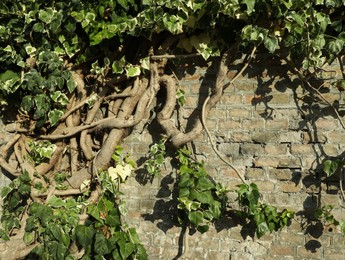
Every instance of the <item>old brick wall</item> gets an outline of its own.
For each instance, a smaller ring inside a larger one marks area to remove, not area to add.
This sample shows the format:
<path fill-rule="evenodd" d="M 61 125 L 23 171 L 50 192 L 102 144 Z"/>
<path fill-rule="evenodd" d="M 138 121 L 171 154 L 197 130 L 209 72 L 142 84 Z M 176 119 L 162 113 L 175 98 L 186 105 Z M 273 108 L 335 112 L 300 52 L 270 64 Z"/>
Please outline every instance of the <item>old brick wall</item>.
<path fill-rule="evenodd" d="M 325 158 L 341 155 L 345 149 L 345 132 L 331 110 L 325 104 L 314 102 L 300 85 L 298 80 L 289 73 L 287 68 L 271 58 L 261 57 L 248 68 L 244 76 L 239 78 L 234 84 L 227 87 L 221 101 L 208 115 L 207 124 L 217 144 L 217 147 L 248 180 L 257 183 L 262 195 L 262 201 L 276 206 L 280 209 L 286 208 L 297 211 L 297 216 L 290 226 L 279 232 L 266 235 L 260 239 L 251 237 L 253 231 L 241 225 L 229 216 L 223 216 L 208 232 L 189 234 L 189 259 L 341 259 L 345 256 L 345 238 L 337 228 L 320 224 L 301 221 L 300 214 L 308 215 L 321 203 L 335 205 L 334 214 L 338 219 L 343 219 L 342 203 L 337 178 L 326 178 L 322 170 L 322 164 Z M 136 227 L 149 255 L 149 259 L 178 259 L 181 254 L 182 236 L 183 231 L 177 222 L 175 181 L 176 173 L 172 166 L 176 163 L 172 157 L 168 157 L 160 177 L 144 184 L 141 178 L 143 172 L 142 168 L 122 189 L 128 207 L 127 222 Z M 217 69 L 215 65 L 209 68 L 202 62 L 196 61 L 193 65 L 172 67 L 182 89 L 186 92 L 187 102 L 176 116 L 182 119 L 185 128 L 189 130 L 191 119 L 196 118 L 209 91 L 214 86 Z M 237 207 L 235 190 L 237 185 L 241 183 L 234 171 L 227 166 L 214 154 L 205 132 L 192 143 L 198 159 L 206 161 L 207 169 L 212 177 L 230 189 L 229 200 L 233 207 Z M 142 125 L 134 130 L 124 141 L 123 146 L 137 161 L 141 165 L 150 145 L 159 139 L 160 129 L 154 122 L 142 131 Z M 320 89 L 330 101 L 339 100 L 341 105 L 343 95 L 335 88 Z M 326 76 L 341 75 L 339 66 L 334 64 Z M 233 77 L 241 67 L 240 63 L 230 67 L 229 78 Z M 8 179 L 1 175 L 0 179 L 1 185 L 8 184 Z M 159 95 L 164 99 L 164 90 Z"/>
<path fill-rule="evenodd" d="M 215 226 L 204 234 L 196 233 L 189 235 L 189 259 L 343 259 L 345 251 L 344 244 L 344 237 L 338 229 L 318 223 L 307 223 L 301 220 L 300 215 L 309 216 L 320 203 L 335 205 L 334 214 L 336 218 L 343 219 L 344 210 L 340 207 L 342 203 L 337 179 L 325 178 L 321 165 L 326 158 L 342 155 L 345 147 L 344 141 L 345 133 L 332 110 L 322 103 L 313 102 L 309 95 L 304 92 L 298 80 L 289 72 L 287 67 L 269 58 L 262 57 L 260 61 L 256 61 L 233 85 L 228 86 L 219 104 L 209 114 L 207 124 L 221 153 L 227 156 L 234 166 L 251 181 L 257 184 L 262 193 L 262 201 L 276 206 L 280 209 L 286 208 L 297 211 L 297 217 L 289 227 L 258 239 L 249 235 L 253 232 L 243 227 L 227 216 L 216 222 Z M 151 259 L 177 259 L 181 253 L 181 229 L 177 223 L 177 219 L 174 183 L 176 173 L 171 166 L 175 160 L 167 159 L 162 175 L 152 183 L 140 184 L 140 173 L 128 183 L 123 190 L 129 209 L 127 220 L 138 228 L 140 236 L 147 249 Z M 188 67 L 180 66 L 173 69 L 179 81 L 180 87 L 187 93 L 187 102 L 178 115 L 184 121 L 186 129 L 191 126 L 187 121 L 199 115 L 202 104 L 215 82 L 216 66 L 207 69 L 203 63 Z M 214 153 L 205 133 L 193 143 L 197 157 L 205 161 L 210 175 L 233 191 L 241 183 L 235 172 L 222 162 Z M 159 129 L 154 123 L 148 127 L 154 134 L 134 129 L 133 133 L 125 140 L 125 146 L 137 159 L 143 156 L 152 142 L 159 140 Z M 332 102 L 343 99 L 342 93 L 335 88 L 325 88 L 321 90 L 326 98 Z M 333 65 L 327 75 L 333 77 L 341 74 L 338 65 Z M 232 205 L 237 208 L 235 192 L 231 192 L 228 197 Z M 229 78 L 233 77 L 240 65 L 230 67 Z M 266 64 L 265 68 L 256 64 Z"/>

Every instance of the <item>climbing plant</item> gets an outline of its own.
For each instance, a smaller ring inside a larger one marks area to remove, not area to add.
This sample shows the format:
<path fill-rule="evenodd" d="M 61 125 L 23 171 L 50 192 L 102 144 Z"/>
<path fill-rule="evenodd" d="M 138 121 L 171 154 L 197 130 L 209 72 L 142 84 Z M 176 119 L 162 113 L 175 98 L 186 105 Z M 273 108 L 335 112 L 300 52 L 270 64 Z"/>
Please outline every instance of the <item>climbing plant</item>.
<path fill-rule="evenodd" d="M 14 136 L 2 149 L 0 156 L 0 167 L 14 182 L 1 192 L 4 200 L 1 236 L 6 241 L 6 248 L 19 248 L 16 252 L 2 249 L 2 259 L 37 255 L 48 258 L 93 256 L 145 258 L 145 253 L 134 230 L 123 226 L 118 187 L 137 166 L 124 157 L 118 146 L 134 127 L 141 127 L 155 120 L 166 136 L 166 142 L 177 148 L 193 141 L 204 129 L 203 122 L 212 108 L 216 106 L 225 88 L 228 66 L 241 55 L 245 55 L 239 74 L 243 73 L 257 52 L 267 52 L 290 66 L 290 70 L 298 76 L 305 90 L 313 93 L 333 108 L 340 121 L 338 110 L 318 91 L 328 73 L 321 68 L 344 55 L 344 3 L 340 0 L 211 0 L 166 0 L 162 1 L 110 0 L 54 1 L 32 0 L 2 0 L 0 4 L 0 98 L 2 120 L 6 123 L 6 130 Z M 186 210 L 187 221 L 201 231 L 206 231 L 206 223 L 219 217 L 224 205 L 224 190 L 220 185 L 209 181 L 201 162 L 180 161 L 179 196 L 179 209 Z M 188 63 L 190 57 L 201 58 L 219 66 L 217 77 L 200 114 L 187 132 L 171 119 L 175 110 L 184 104 L 185 98 L 173 72 L 174 65 L 182 61 Z M 239 200 L 246 218 L 252 219 L 257 225 L 257 235 L 283 227 L 293 215 L 290 211 L 278 212 L 270 206 L 259 204 L 255 184 L 245 184 L 239 187 Z M 152 148 L 146 164 L 149 178 L 157 175 L 165 152 L 161 143 Z M 340 89 L 345 85 L 344 79 L 334 79 L 329 82 Z M 157 93 L 165 93 L 165 100 L 157 102 Z M 207 194 L 207 202 L 200 197 L 198 191 Z M 64 212 L 70 212 L 69 216 L 59 216 Z"/>

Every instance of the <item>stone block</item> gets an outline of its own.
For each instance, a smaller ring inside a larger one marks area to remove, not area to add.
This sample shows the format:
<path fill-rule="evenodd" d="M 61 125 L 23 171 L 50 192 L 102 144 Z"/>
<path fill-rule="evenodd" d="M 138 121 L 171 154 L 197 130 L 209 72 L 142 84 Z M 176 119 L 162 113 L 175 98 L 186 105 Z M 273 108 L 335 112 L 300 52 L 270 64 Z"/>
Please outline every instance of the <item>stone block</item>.
<path fill-rule="evenodd" d="M 277 256 L 295 256 L 296 254 L 296 246 L 292 245 L 272 245 L 270 249 L 270 254 Z"/>
<path fill-rule="evenodd" d="M 262 143 L 274 143 L 278 142 L 278 141 L 280 137 L 278 132 L 254 132 L 252 135 L 252 140 L 253 142 Z"/>

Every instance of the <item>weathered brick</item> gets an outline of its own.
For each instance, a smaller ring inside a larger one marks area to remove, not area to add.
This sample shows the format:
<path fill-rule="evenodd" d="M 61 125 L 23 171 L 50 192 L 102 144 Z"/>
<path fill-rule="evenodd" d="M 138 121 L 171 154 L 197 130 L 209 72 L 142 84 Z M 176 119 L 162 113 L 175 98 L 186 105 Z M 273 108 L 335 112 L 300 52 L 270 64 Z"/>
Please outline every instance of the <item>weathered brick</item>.
<path fill-rule="evenodd" d="M 264 150 L 264 149 L 263 145 L 259 144 L 247 143 L 240 145 L 240 153 L 243 155 L 252 155 L 257 156 L 263 154 Z"/>
<path fill-rule="evenodd" d="M 243 120 L 243 128 L 248 129 L 263 129 L 264 127 L 264 123 L 265 125 L 264 119 L 254 119 L 252 120 Z"/>
<path fill-rule="evenodd" d="M 279 133 L 275 132 L 254 132 L 252 135 L 252 141 L 259 143 L 276 143 L 279 139 Z"/>
<path fill-rule="evenodd" d="M 284 133 L 280 133 L 280 137 L 279 142 L 284 143 L 300 143 L 301 141 L 301 133 L 299 132 L 282 132 Z"/>
<path fill-rule="evenodd" d="M 271 96 L 273 96 L 270 102 L 270 104 L 275 104 L 282 105 L 289 104 L 290 102 L 290 95 L 289 95 L 285 93 L 273 93 L 275 94 Z"/>
<path fill-rule="evenodd" d="M 281 180 L 291 180 L 292 176 L 291 170 L 289 169 L 271 169 L 270 168 L 269 173 L 270 178 Z"/>
<path fill-rule="evenodd" d="M 298 158 L 290 156 L 280 156 L 279 159 L 278 163 L 278 167 L 283 167 L 296 168 L 300 168 L 301 166 L 301 160 Z"/>
<path fill-rule="evenodd" d="M 304 144 L 292 144 L 291 147 L 291 154 L 296 155 L 296 154 L 298 155 L 300 154 L 309 155 L 307 154 L 311 155 L 315 153 L 315 150 L 313 146 L 312 145 Z"/>
<path fill-rule="evenodd" d="M 251 133 L 246 131 L 236 132 L 232 131 L 230 134 L 230 141 L 233 142 L 250 142 L 251 140 Z"/>
<path fill-rule="evenodd" d="M 249 109 L 237 108 L 229 108 L 228 111 L 228 116 L 231 117 L 244 119 L 245 118 L 250 118 L 251 111 Z"/>
<path fill-rule="evenodd" d="M 220 100 L 220 105 L 235 106 L 239 106 L 242 102 L 242 95 L 238 94 L 226 94 L 222 96 Z"/>
<path fill-rule="evenodd" d="M 311 250 L 306 249 L 305 246 L 299 246 L 297 249 L 297 256 L 301 258 L 308 258 L 317 259 L 321 259 L 322 255 L 322 249 L 320 248 L 318 248 Z"/>
<path fill-rule="evenodd" d="M 280 256 L 295 256 L 296 254 L 296 246 L 290 245 L 272 245 L 270 249 L 270 253 L 273 255 Z"/>
<path fill-rule="evenodd" d="M 218 150 L 222 153 L 227 156 L 231 156 L 238 155 L 239 153 L 239 144 L 237 143 L 222 143 L 218 145 Z"/>
<path fill-rule="evenodd" d="M 257 167 L 277 167 L 279 162 L 279 158 L 277 157 L 261 156 L 254 159 L 254 165 Z"/>
<path fill-rule="evenodd" d="M 338 123 L 337 119 L 329 118 L 319 118 L 315 123 L 317 129 L 322 131 L 323 130 L 334 130 L 338 128 Z"/>
<path fill-rule="evenodd" d="M 261 192 L 270 192 L 274 191 L 275 187 L 275 183 L 271 181 L 267 180 L 258 180 L 254 182 L 257 184 L 258 188 L 260 191 Z"/>
<path fill-rule="evenodd" d="M 268 130 L 287 130 L 289 126 L 289 122 L 288 119 L 276 119 L 272 120 L 266 120 L 265 128 Z"/>
<path fill-rule="evenodd" d="M 283 181 L 279 183 L 279 187 L 278 189 L 282 192 L 299 192 L 301 189 L 300 185 L 295 183 L 291 181 Z"/>
<path fill-rule="evenodd" d="M 288 150 L 288 146 L 285 144 L 267 144 L 264 149 L 265 153 L 267 154 L 271 154 L 276 156 L 277 155 L 283 155 L 287 154 Z"/>
<path fill-rule="evenodd" d="M 226 120 L 221 119 L 218 123 L 218 129 L 220 130 L 237 129 L 238 129 L 242 127 L 242 124 L 240 120 L 236 119 L 232 120 L 234 119 L 229 120 L 231 119 Z"/>
<path fill-rule="evenodd" d="M 265 177 L 265 171 L 263 169 L 257 168 L 247 168 L 246 171 L 246 175 L 248 179 L 260 179 Z"/>
<path fill-rule="evenodd" d="M 324 133 L 317 131 L 313 131 L 309 132 L 305 132 L 302 134 L 303 142 L 306 143 L 326 143 L 328 138 L 327 137 Z"/>

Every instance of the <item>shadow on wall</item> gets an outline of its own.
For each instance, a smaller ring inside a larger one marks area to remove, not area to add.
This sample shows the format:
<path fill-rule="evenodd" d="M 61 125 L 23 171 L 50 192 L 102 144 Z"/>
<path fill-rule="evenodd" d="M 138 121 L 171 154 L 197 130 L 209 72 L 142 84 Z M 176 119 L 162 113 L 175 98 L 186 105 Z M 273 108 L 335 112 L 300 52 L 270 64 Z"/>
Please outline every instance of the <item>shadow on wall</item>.
<path fill-rule="evenodd" d="M 302 182 L 305 192 L 309 194 L 303 203 L 303 210 L 295 214 L 305 218 L 306 223 L 299 223 L 307 235 L 311 238 L 304 246 L 307 251 L 315 252 L 322 246 L 320 241 L 318 240 L 325 231 L 332 232 L 315 218 L 315 210 L 320 209 L 322 194 L 338 194 L 340 189 L 338 181 L 339 177 L 338 173 L 328 179 L 323 172 L 323 162 L 331 157 L 323 147 L 327 141 L 321 134 L 316 122 L 326 116 L 337 119 L 333 109 L 320 101 L 320 97 L 311 89 L 300 89 L 301 84 L 299 80 L 293 77 L 287 65 L 281 65 L 281 61 L 271 56 L 258 56 L 244 73 L 251 79 L 256 79 L 257 84 L 251 104 L 255 107 L 263 104 L 264 108 L 260 116 L 267 121 L 275 120 L 274 113 L 275 109 L 273 104 L 270 104 L 276 93 L 285 93 L 289 92 L 292 98 L 292 105 L 294 104 L 298 113 L 294 125 L 289 125 L 288 131 L 301 132 L 304 137 L 301 144 L 310 144 L 315 159 L 311 169 L 307 169 L 307 174 L 302 169 L 302 165 L 297 169 L 293 169 L 290 181 L 298 185 Z M 144 219 L 156 223 L 158 228 L 165 232 L 175 226 L 180 226 L 177 214 L 177 194 L 176 179 L 171 172 L 170 174 L 162 178 L 153 213 L 143 215 Z M 214 223 L 217 232 L 230 229 L 238 225 L 242 226 L 241 235 L 244 240 L 248 236 L 254 239 L 255 231 L 251 223 L 245 223 L 244 220 L 238 218 L 234 211 L 230 212 Z M 188 119 L 195 119 L 199 117 L 203 102 L 215 79 L 217 65 L 215 62 L 212 67 L 208 68 L 203 76 L 199 77 L 200 85 L 199 91 L 205 95 L 198 99 L 197 107 L 191 113 Z M 174 68 L 179 81 L 187 75 L 192 75 L 196 72 L 195 65 L 178 70 Z M 322 87 L 324 82 L 315 79 L 311 82 L 322 93 L 326 94 L 330 93 L 331 89 Z M 183 235 L 186 231 L 186 227 L 182 227 L 179 242 L 179 252 L 177 257 L 182 254 Z M 162 131 L 161 129 L 157 129 L 155 124 L 151 124 L 148 129 L 153 132 Z M 187 132 L 194 124 L 193 120 L 187 120 Z M 140 183 L 145 184 L 140 173 L 137 179 Z M 338 109 L 339 104 L 336 100 L 331 104 Z M 339 116 L 345 116 L 345 111 L 341 111 Z M 345 152 L 336 157 L 341 158 L 345 156 Z M 260 67 L 261 64 L 268 64 L 265 68 Z M 329 189 L 330 185 L 338 189 Z M 164 100 L 164 92 L 161 96 Z"/>
<path fill-rule="evenodd" d="M 339 197 L 340 189 L 340 173 L 338 170 L 332 177 L 326 177 L 324 170 L 324 162 L 328 159 L 340 159 L 345 157 L 345 152 L 336 156 L 328 153 L 324 146 L 327 141 L 326 135 L 317 127 L 317 121 L 326 117 L 338 120 L 345 115 L 345 109 L 342 110 L 338 100 L 343 96 L 342 89 L 337 89 L 331 86 L 327 86 L 327 80 L 319 79 L 311 77 L 309 80 L 313 88 L 308 87 L 305 83 L 303 90 L 301 87 L 301 82 L 296 76 L 292 77 L 292 73 L 287 65 L 281 65 L 281 61 L 275 57 L 259 56 L 259 58 L 253 61 L 250 69 L 247 69 L 248 77 L 257 79 L 257 87 L 252 103 L 253 106 L 263 104 L 265 108 L 263 113 L 259 114 L 266 120 L 274 120 L 273 114 L 274 110 L 269 103 L 273 98 L 274 92 L 283 93 L 288 91 L 292 92 L 293 101 L 298 112 L 300 120 L 297 125 L 293 127 L 289 126 L 289 131 L 299 131 L 303 133 L 305 139 L 302 143 L 311 144 L 315 158 L 311 169 L 307 169 L 308 174 L 300 174 L 293 175 L 291 180 L 297 185 L 301 180 L 303 185 L 309 194 L 303 204 L 303 211 L 296 213 L 306 219 L 306 223 L 300 223 L 306 235 L 312 238 L 305 245 L 306 250 L 315 253 L 322 245 L 318 239 L 326 232 L 334 232 L 332 225 L 326 226 L 319 220 L 315 216 L 315 212 L 321 208 L 322 197 L 329 193 Z M 320 95 L 330 97 L 329 103 Z M 260 64 L 268 64 L 265 68 L 260 67 Z M 337 116 L 335 109 L 339 112 Z M 345 130 L 340 128 L 341 132 Z M 332 131 L 338 129 L 329 129 Z"/>

